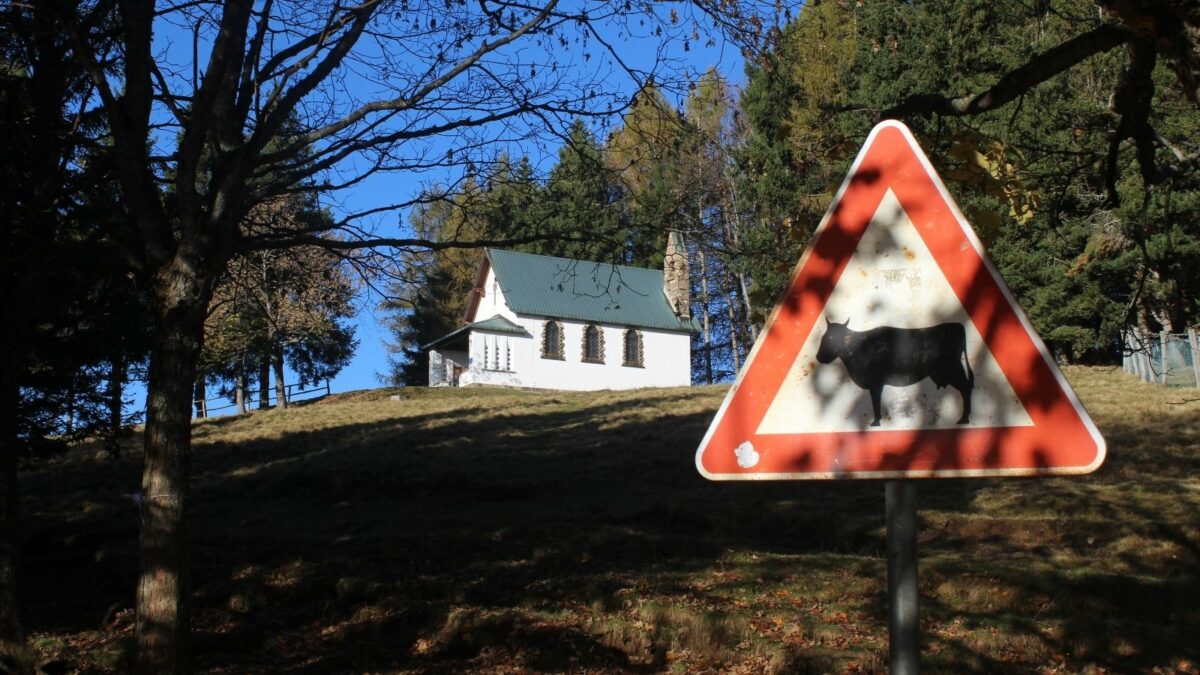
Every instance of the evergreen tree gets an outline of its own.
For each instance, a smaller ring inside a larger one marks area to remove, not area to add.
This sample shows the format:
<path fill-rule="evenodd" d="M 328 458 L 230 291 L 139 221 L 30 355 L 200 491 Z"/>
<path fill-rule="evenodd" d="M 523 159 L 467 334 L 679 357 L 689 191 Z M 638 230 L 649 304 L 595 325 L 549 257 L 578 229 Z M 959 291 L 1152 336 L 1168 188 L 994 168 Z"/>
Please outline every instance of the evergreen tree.
<path fill-rule="evenodd" d="M 0 12 L 0 158 L 0 210 L 4 215 L 0 230 L 0 427 L 0 671 L 33 672 L 32 656 L 26 645 L 21 598 L 18 464 L 81 437 L 101 433 L 113 441 L 129 420 L 123 411 L 123 385 L 132 365 L 143 358 L 147 342 L 145 305 L 140 290 L 131 280 L 125 259 L 116 252 L 132 226 L 124 210 L 114 203 L 111 167 L 96 156 L 96 149 L 106 147 L 108 130 L 94 110 L 86 75 L 71 59 L 71 46 L 46 5 L 17 4 Z M 113 24 L 106 17 L 95 22 L 98 29 L 107 30 Z"/>
<path fill-rule="evenodd" d="M 385 302 L 383 308 L 393 314 L 386 320 L 386 325 L 395 338 L 390 348 L 395 357 L 391 359 L 388 383 L 394 386 L 427 386 L 429 371 L 428 352 L 421 347 L 459 327 L 462 323 L 460 307 L 465 293 L 455 294 L 463 290 L 446 267 L 433 265 L 420 273 L 420 283 L 408 284 L 402 289 L 403 297 Z"/>
<path fill-rule="evenodd" d="M 545 191 L 536 178 L 534 168 L 527 157 L 523 157 L 514 165 L 507 156 L 502 156 L 492 174 L 487 177 L 485 187 L 477 202 L 483 230 L 490 237 L 505 237 L 512 238 L 545 236 L 549 238 L 551 234 L 546 218 L 547 213 L 543 203 L 546 198 Z M 460 204 L 465 208 L 471 204 Z M 531 250 L 537 245 L 530 245 Z"/>
<path fill-rule="evenodd" d="M 623 190 L 605 164 L 602 146 L 580 119 L 571 126 L 568 136 L 558 154 L 558 161 L 548 176 L 538 220 L 543 223 L 549 236 L 546 240 L 522 247 L 525 251 L 583 260 L 613 262 L 627 262 L 627 218 L 622 204 Z"/>
<path fill-rule="evenodd" d="M 471 292 L 480 258 L 480 252 L 460 250 L 414 252 L 405 256 L 399 269 L 402 276 L 391 285 L 388 298 L 380 307 L 391 315 L 384 321 L 393 337 L 389 349 L 393 355 L 389 362 L 390 371 L 386 380 L 393 386 L 423 386 L 428 384 L 428 353 L 421 347 L 463 325 L 463 317 Z M 425 202 L 410 214 L 409 223 L 415 235 L 435 240 L 444 240 L 454 237 L 478 237 L 492 225 L 488 218 L 511 217 L 518 227 L 537 227 L 528 217 L 534 201 L 530 196 L 531 184 L 510 179 L 503 169 L 492 189 L 498 192 L 496 199 L 485 199 L 482 191 L 474 180 L 467 180 L 460 194 L 447 194 L 443 191 L 432 191 Z M 514 176 L 529 175 L 528 162 L 520 162 Z"/>
<path fill-rule="evenodd" d="M 1195 175 L 1150 188 L 1132 176 L 1120 181 L 1115 190 L 1123 199 L 1116 210 L 1105 180 L 1115 116 L 1109 105 L 1109 88 L 1123 66 L 1119 53 L 1101 53 L 1026 90 L 1016 106 L 968 117 L 909 118 L 911 126 L 1041 334 L 1063 359 L 1115 359 L 1122 329 L 1132 319 L 1148 327 L 1180 326 L 1195 318 L 1195 287 L 1177 273 L 1193 263 L 1195 229 L 1181 223 L 1194 222 Z M 1096 21 L 1088 3 L 1066 0 L 1029 6 L 1020 3 L 932 0 L 918 3 L 823 3 L 811 5 L 784 32 L 776 51 L 748 69 L 750 80 L 742 101 L 751 130 L 743 154 L 742 194 L 766 206 L 757 212 L 785 222 L 776 238 L 789 231 L 785 218 L 797 213 L 812 229 L 871 123 L 869 115 L 928 91 L 978 91 L 1023 66 L 1030 54 L 1050 50 Z M 1156 72 L 1152 123 L 1175 137 L 1195 136 L 1197 121 L 1165 66 Z M 751 266 L 757 287 L 772 290 L 755 298 L 756 303 L 778 294 L 785 270 L 766 259 Z M 1119 149 L 1118 163 L 1132 163 L 1137 148 Z M 807 209 L 799 196 L 817 196 L 820 208 Z"/>
<path fill-rule="evenodd" d="M 285 250 L 261 250 L 232 258 L 218 287 L 214 290 L 201 359 L 203 377 L 231 384 L 240 407 L 244 407 L 244 393 L 253 375 L 258 374 L 261 406 L 269 400 L 269 374 L 274 372 L 276 405 L 286 408 L 285 363 L 300 377 L 300 385 L 333 377 L 350 361 L 356 344 L 353 327 L 345 322 L 354 315 L 353 299 L 357 290 L 343 261 L 332 252 L 316 247 L 296 247 Z M 252 237 L 262 230 L 280 231 L 309 229 L 314 221 L 328 220 L 330 216 L 319 208 L 310 195 L 290 195 L 267 202 L 254 210 L 243 227 L 245 236 Z"/>

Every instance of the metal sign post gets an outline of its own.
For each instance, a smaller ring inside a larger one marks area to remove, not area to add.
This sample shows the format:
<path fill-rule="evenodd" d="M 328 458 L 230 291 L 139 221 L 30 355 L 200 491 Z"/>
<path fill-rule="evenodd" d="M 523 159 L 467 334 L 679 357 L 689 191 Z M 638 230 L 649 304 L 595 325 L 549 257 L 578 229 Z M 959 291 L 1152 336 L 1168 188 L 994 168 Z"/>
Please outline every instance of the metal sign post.
<path fill-rule="evenodd" d="M 917 675 L 919 659 L 919 625 L 918 621 L 916 484 L 910 481 L 887 481 L 885 488 L 885 501 L 887 536 L 887 570 L 889 605 L 888 614 L 890 668 L 890 675 Z"/>

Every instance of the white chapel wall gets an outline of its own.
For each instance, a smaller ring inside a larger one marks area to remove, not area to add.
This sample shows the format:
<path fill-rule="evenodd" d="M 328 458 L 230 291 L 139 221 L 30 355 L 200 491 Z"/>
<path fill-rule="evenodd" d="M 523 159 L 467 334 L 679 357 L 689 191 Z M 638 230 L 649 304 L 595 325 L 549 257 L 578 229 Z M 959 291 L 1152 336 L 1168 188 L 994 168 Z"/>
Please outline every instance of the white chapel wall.
<path fill-rule="evenodd" d="M 509 309 L 504 298 L 503 292 L 500 288 L 493 268 L 488 264 L 488 271 L 480 295 L 478 304 L 474 316 L 469 317 L 469 322 L 481 321 L 499 315 L 515 322 L 518 316 Z"/>
<path fill-rule="evenodd" d="M 564 329 L 564 360 L 541 359 L 541 341 L 546 318 L 518 316 L 507 305 L 490 264 L 472 323 L 500 315 L 523 327 L 528 335 L 524 336 L 478 331 L 471 331 L 469 346 L 470 371 L 463 374 L 460 383 L 571 390 L 593 390 L 683 386 L 691 385 L 690 334 L 639 328 L 643 342 L 643 367 L 623 366 L 625 327 L 597 324 L 604 336 L 604 364 L 582 362 L 584 321 L 558 320 Z"/>
<path fill-rule="evenodd" d="M 460 384 L 471 384 L 526 387 L 533 386 L 525 382 L 529 371 L 528 360 L 531 338 L 511 334 L 480 331 L 471 331 L 469 345 L 470 371 L 469 376 L 462 379 Z"/>
<path fill-rule="evenodd" d="M 563 360 L 541 358 L 541 341 L 546 319 L 531 317 L 518 317 L 516 322 L 528 332 L 529 336 L 504 336 L 477 331 L 471 335 L 471 383 L 570 390 L 592 390 L 679 386 L 690 386 L 690 336 L 684 333 L 639 329 L 643 342 L 643 367 L 623 366 L 625 327 L 598 325 L 604 336 L 604 363 L 583 362 L 583 333 L 586 322 L 558 320 L 563 327 Z M 496 359 L 499 349 L 505 349 L 508 361 L 497 364 Z"/>
<path fill-rule="evenodd" d="M 429 386 L 453 386 L 454 368 L 460 369 L 459 384 L 464 384 L 463 380 L 468 376 L 470 366 L 468 353 L 460 351 L 435 349 L 430 349 L 429 354 Z"/>

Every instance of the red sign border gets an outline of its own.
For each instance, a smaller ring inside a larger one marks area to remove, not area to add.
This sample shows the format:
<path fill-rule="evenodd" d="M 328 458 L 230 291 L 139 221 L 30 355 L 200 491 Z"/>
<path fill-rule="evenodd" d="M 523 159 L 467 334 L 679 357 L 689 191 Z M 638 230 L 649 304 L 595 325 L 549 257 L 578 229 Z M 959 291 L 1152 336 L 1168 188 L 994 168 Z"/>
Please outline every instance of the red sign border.
<path fill-rule="evenodd" d="M 794 271 L 788 289 L 771 315 L 696 453 L 697 471 L 710 480 L 793 480 L 1072 475 L 1092 472 L 1105 461 L 1106 443 L 984 251 L 982 245 L 906 125 L 890 119 L 873 128 Z M 1033 426 L 965 429 L 885 430 L 760 436 L 755 432 L 805 340 L 823 314 L 824 306 L 885 193 L 891 189 L 920 233 L 1033 422 Z M 750 441 L 761 457 L 760 465 L 748 468 L 737 466 L 733 450 L 742 441 Z M 748 411 L 742 424 L 730 411 Z M 724 453 L 705 453 L 716 442 Z M 1051 441 L 1058 450 L 1051 452 L 1044 446 Z"/>

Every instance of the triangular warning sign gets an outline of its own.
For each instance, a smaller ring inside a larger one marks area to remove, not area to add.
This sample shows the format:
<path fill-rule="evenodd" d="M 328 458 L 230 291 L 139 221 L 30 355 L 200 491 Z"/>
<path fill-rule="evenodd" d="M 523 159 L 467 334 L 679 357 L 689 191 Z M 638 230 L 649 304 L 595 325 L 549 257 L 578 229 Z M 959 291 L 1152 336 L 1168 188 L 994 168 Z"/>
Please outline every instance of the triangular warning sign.
<path fill-rule="evenodd" d="M 718 480 L 940 477 L 1076 474 L 1094 471 L 1105 459 L 1105 442 L 984 252 L 982 246 L 906 126 L 887 120 L 873 129 L 794 272 L 785 294 L 768 321 L 698 450 L 696 462 L 701 475 Z"/>

